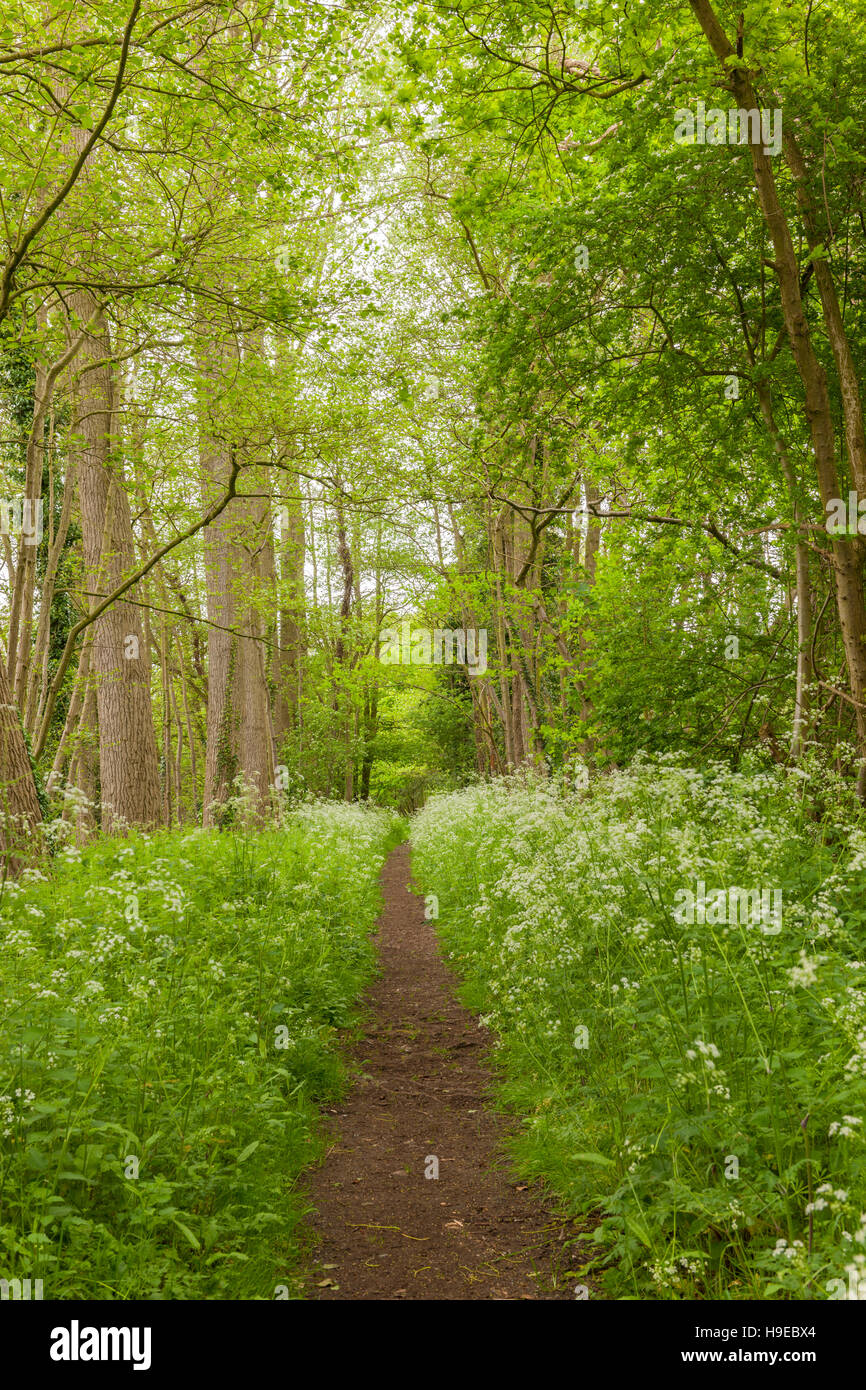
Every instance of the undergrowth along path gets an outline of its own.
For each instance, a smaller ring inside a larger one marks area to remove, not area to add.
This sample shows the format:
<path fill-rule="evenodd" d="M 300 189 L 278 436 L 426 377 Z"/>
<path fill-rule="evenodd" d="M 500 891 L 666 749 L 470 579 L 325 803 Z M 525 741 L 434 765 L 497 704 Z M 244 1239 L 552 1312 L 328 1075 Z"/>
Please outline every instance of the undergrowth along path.
<path fill-rule="evenodd" d="M 440 955 L 433 923 L 425 920 L 423 901 L 408 891 L 410 848 L 406 843 L 393 850 L 382 871 L 384 903 L 376 937 L 383 970 L 364 999 L 369 1013 L 365 1035 L 352 1051 L 359 1073 L 345 1103 L 333 1111 L 335 1133 L 324 1163 L 307 1178 L 306 1191 L 317 1212 L 311 1224 L 318 1238 L 305 1296 L 337 1300 L 468 1299 L 472 1300 L 575 1299 L 578 1276 L 567 1276 L 588 1257 L 588 1228 L 559 1216 L 536 1194 L 510 1177 L 503 1146 L 513 1122 L 491 1108 L 490 1035 L 455 997 L 455 979 Z"/>

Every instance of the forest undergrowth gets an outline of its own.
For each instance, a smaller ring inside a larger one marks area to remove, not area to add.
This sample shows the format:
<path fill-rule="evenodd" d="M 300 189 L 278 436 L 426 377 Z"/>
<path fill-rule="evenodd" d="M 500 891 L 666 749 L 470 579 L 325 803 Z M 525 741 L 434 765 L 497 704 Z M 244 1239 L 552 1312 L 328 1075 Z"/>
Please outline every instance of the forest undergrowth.
<path fill-rule="evenodd" d="M 54 1299 L 264 1299 L 298 1297 L 303 1203 L 295 1190 L 298 1173 L 318 1157 L 317 1103 L 340 1094 L 346 1075 L 335 1043 L 375 965 L 370 935 L 379 907 L 378 873 L 399 824 L 389 813 L 357 805 L 318 803 L 289 811 L 280 827 L 258 832 L 239 824 L 230 834 L 197 829 L 99 838 L 81 850 L 71 844 L 4 885 L 0 897 L 0 949 L 4 960 L 0 1052 L 0 1261 L 6 1279 L 42 1280 L 42 1297 Z"/>
<path fill-rule="evenodd" d="M 866 822 L 850 791 L 829 773 L 693 770 L 675 756 L 647 758 L 578 792 L 562 781 L 504 780 L 432 798 L 413 822 L 415 876 L 436 901 L 439 934 L 465 982 L 464 998 L 496 1032 L 502 1103 L 522 1118 L 513 1154 L 521 1176 L 542 1181 L 573 1212 L 601 1211 L 597 1254 L 588 1265 L 614 1298 L 688 1299 L 849 1298 L 866 1288 L 866 1157 L 863 1120 L 866 1079 Z"/>

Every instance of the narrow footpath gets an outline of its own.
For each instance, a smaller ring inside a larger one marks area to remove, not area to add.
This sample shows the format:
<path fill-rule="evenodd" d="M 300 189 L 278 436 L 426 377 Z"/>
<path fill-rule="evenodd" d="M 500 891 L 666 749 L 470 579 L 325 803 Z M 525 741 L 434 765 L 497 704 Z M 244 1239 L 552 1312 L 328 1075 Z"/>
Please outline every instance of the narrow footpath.
<path fill-rule="evenodd" d="M 564 1220 L 525 1186 L 510 1177 L 504 1146 L 511 1123 L 491 1109 L 490 1035 L 455 998 L 455 979 L 440 955 L 432 922 L 425 921 L 423 900 L 409 892 L 410 850 L 405 843 L 392 852 L 381 873 L 385 905 L 377 929 L 382 972 L 365 998 L 369 1027 L 352 1055 L 360 1072 L 344 1104 L 332 1114 L 333 1141 L 323 1165 L 309 1175 L 304 1188 L 316 1210 L 310 1222 L 315 1235 L 314 1263 L 304 1292 L 307 1298 L 342 1300 L 467 1299 L 472 1300 L 575 1299 L 578 1277 L 564 1277 L 590 1256 L 589 1227 Z"/>

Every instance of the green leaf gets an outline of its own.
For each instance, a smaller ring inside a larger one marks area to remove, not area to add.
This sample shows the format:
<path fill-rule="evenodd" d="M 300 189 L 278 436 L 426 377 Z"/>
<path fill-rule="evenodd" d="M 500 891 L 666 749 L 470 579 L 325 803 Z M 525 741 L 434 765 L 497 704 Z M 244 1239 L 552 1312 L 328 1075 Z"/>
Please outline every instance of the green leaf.
<path fill-rule="evenodd" d="M 191 1229 L 177 1218 L 174 1218 L 174 1223 L 181 1232 L 185 1235 L 192 1247 L 196 1250 L 200 1250 L 201 1246 L 199 1241 Z"/>

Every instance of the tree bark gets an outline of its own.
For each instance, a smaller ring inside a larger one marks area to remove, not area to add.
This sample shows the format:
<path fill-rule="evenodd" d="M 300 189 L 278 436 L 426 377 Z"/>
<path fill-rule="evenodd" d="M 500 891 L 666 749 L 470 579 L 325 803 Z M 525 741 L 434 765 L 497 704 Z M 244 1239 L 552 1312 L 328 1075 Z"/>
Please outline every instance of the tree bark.
<path fill-rule="evenodd" d="M 273 675 L 275 690 L 274 720 L 275 734 L 278 744 L 287 732 L 296 728 L 299 717 L 303 672 L 304 622 L 304 582 L 305 536 L 303 501 L 300 495 L 299 480 L 296 480 L 296 491 L 282 508 L 283 521 L 277 549 L 279 564 L 279 605 L 277 631 L 277 643 L 273 664 Z"/>
<path fill-rule="evenodd" d="M 4 665 L 0 661 L 0 849 L 5 865 L 14 872 L 18 866 L 17 853 L 32 837 L 41 817 L 36 787 L 17 707 L 13 703 Z"/>
<path fill-rule="evenodd" d="M 207 583 L 208 643 L 208 698 L 203 825 L 222 825 L 225 805 L 238 778 L 252 789 L 256 813 L 263 816 L 270 804 L 275 772 L 272 719 L 258 616 L 254 607 L 255 591 L 260 581 L 260 551 L 270 527 L 269 509 L 264 498 L 237 496 L 203 533 Z M 204 504 L 210 507 L 225 489 L 232 469 L 232 448 L 213 414 L 213 403 L 202 398 L 200 402 L 200 463 Z M 210 349 L 203 353 L 205 376 L 213 388 L 219 384 L 221 367 L 227 365 L 227 352 Z"/>
<path fill-rule="evenodd" d="M 99 768 L 102 829 L 107 832 L 129 825 L 152 827 L 160 821 L 158 758 L 151 706 L 150 656 L 137 606 L 118 601 L 95 621 L 90 669 L 95 683 L 99 742 Z M 111 347 L 107 324 L 89 291 L 83 290 L 72 296 L 72 309 L 84 324 L 95 320 L 96 327 L 85 336 L 82 348 L 83 369 L 77 394 L 74 432 L 79 442 L 78 476 L 86 587 L 91 605 L 112 591 L 134 566 L 134 547 L 129 505 L 115 452 L 114 409 L 114 381 L 110 363 Z"/>

